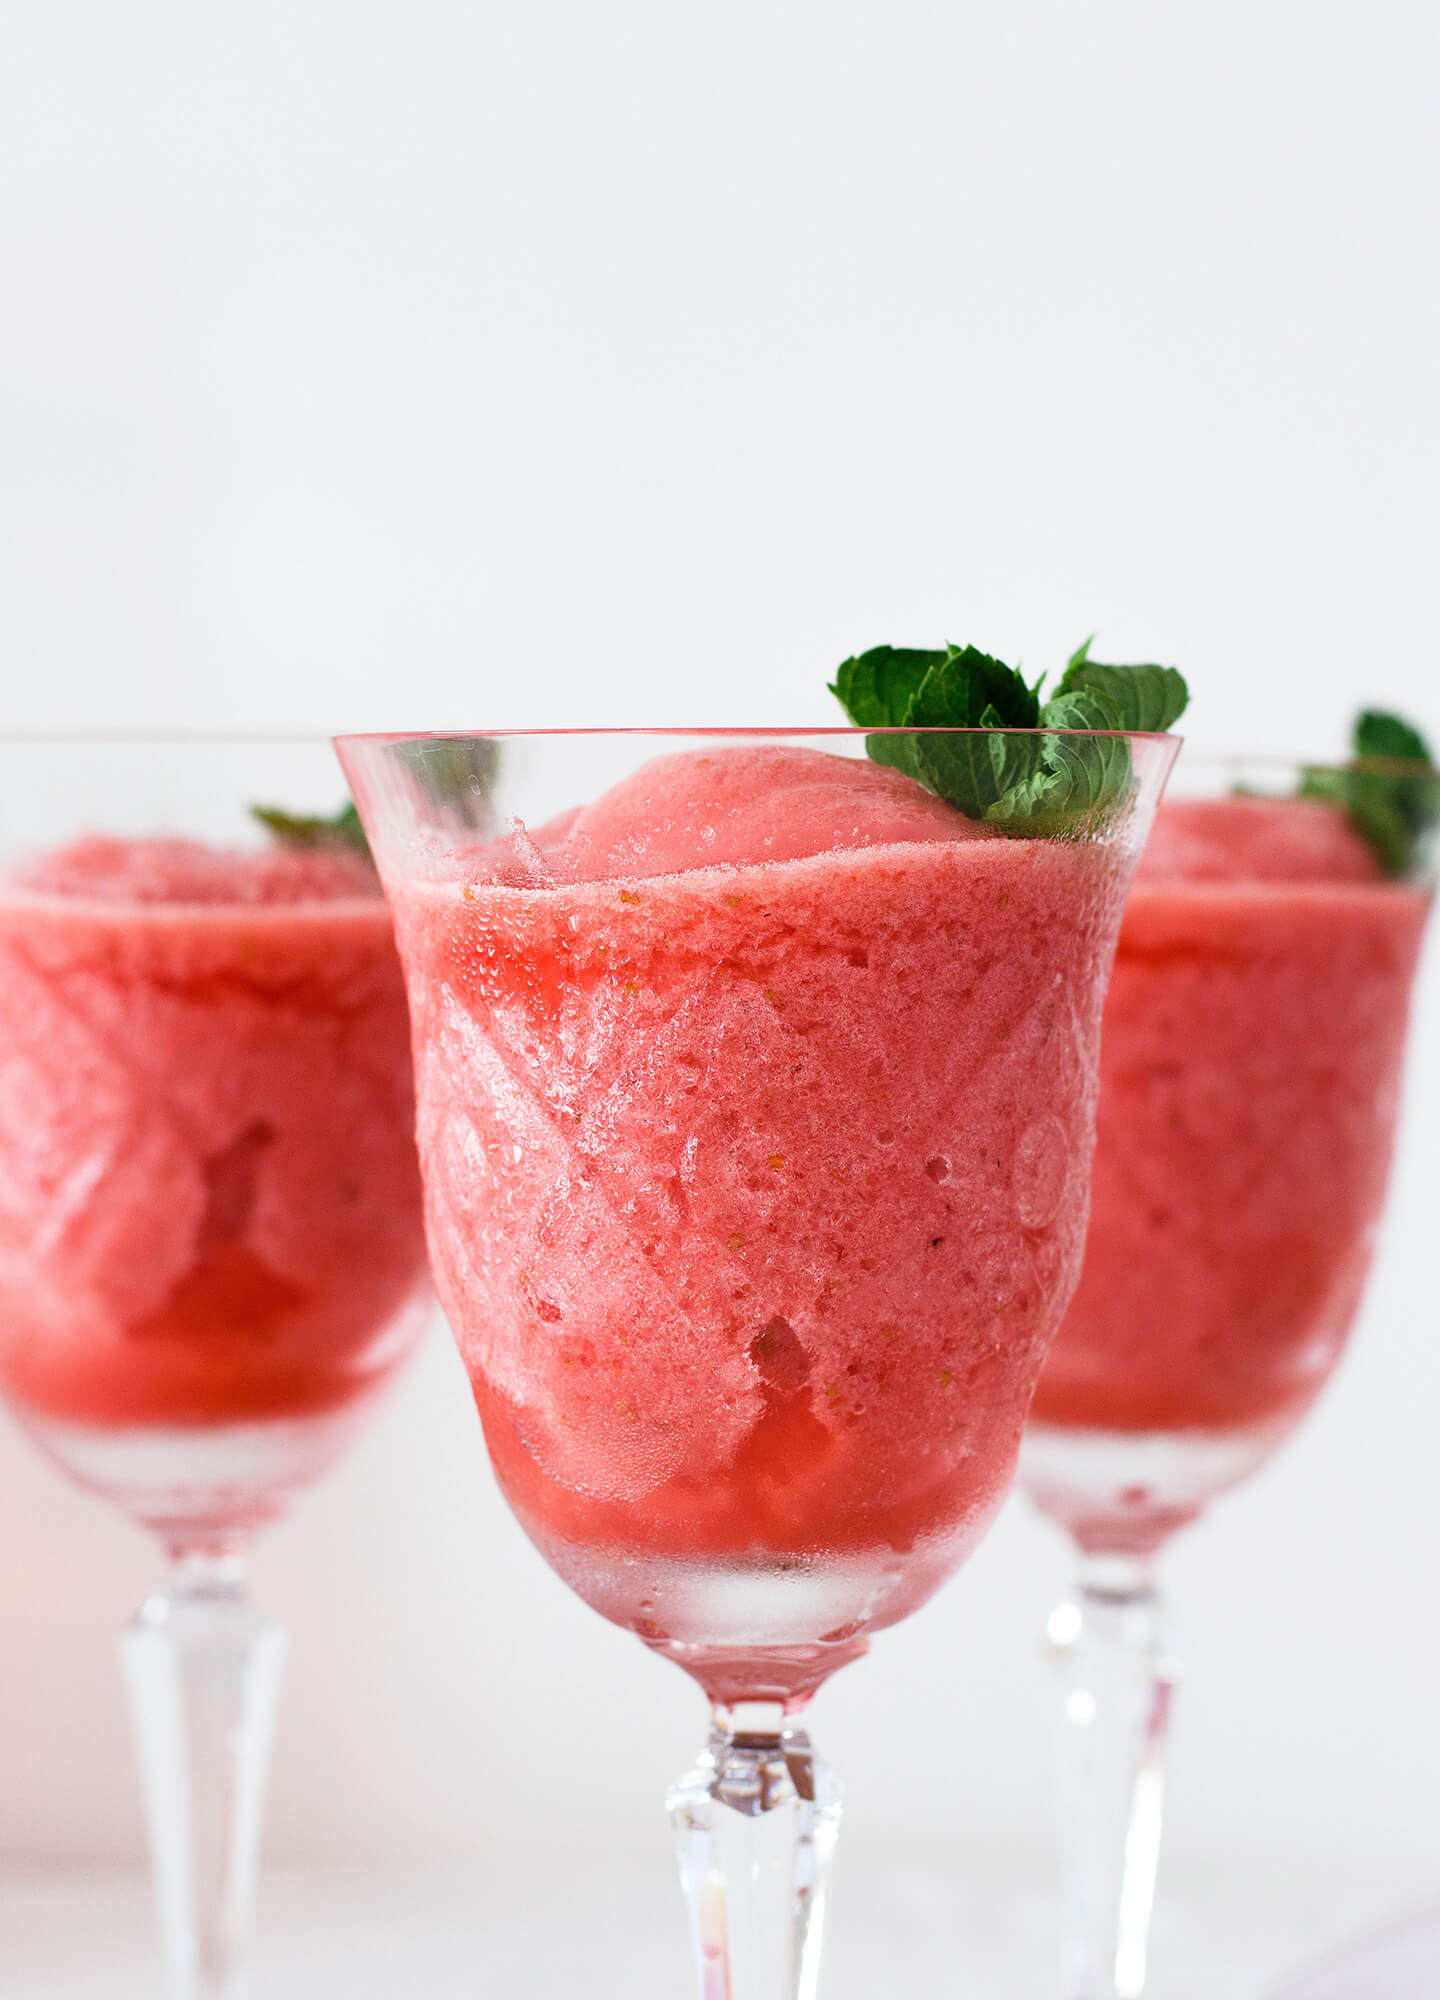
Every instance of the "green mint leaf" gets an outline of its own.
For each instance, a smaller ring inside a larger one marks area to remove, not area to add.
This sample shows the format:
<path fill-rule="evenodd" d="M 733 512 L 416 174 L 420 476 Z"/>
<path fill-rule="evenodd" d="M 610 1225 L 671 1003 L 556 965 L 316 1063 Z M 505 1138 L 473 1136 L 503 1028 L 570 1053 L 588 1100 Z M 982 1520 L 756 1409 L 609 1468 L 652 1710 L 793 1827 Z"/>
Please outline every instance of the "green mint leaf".
<path fill-rule="evenodd" d="M 877 729 L 902 725 L 906 709 L 930 668 L 946 658 L 946 650 L 926 651 L 881 645 L 843 661 L 830 688 L 856 726 Z"/>
<path fill-rule="evenodd" d="M 930 668 L 945 659 L 945 650 L 925 651 L 880 645 L 843 662 L 830 689 L 855 724 L 876 730 L 898 727 Z M 896 768 L 918 781 L 913 737 L 868 736 L 865 750 L 872 761 Z"/>
<path fill-rule="evenodd" d="M 1045 759 L 1057 779 L 1052 794 L 1058 798 L 1063 783 L 1063 805 L 1068 812 L 1089 815 L 1130 791 L 1132 769 L 1129 743 L 1122 734 L 1087 737 L 1076 735 L 1046 736 Z M 1046 730 L 1073 732 L 1123 732 L 1131 727 L 1115 700 L 1101 686 L 1074 687 L 1055 695 L 1041 713 Z"/>
<path fill-rule="evenodd" d="M 1390 781 L 1373 775 L 1354 774 L 1349 781 L 1342 799 L 1351 825 L 1373 849 L 1386 876 L 1398 878 L 1410 874 L 1416 845 L 1414 833 L 1396 807 Z"/>
<path fill-rule="evenodd" d="M 1115 701 L 1100 687 L 1077 687 L 1072 684 L 1070 689 L 1060 691 L 1047 702 L 1042 712 L 1042 722 L 1049 728 L 1072 730 L 1121 730 L 1125 727 Z"/>
<path fill-rule="evenodd" d="M 880 645 L 843 662 L 830 689 L 855 724 L 875 730 L 917 726 L 916 703 L 932 673 L 946 666 L 958 649 L 948 647 L 935 650 L 911 649 Z M 876 735 L 867 738 L 866 751 L 873 761 L 896 768 L 920 782 L 930 784 L 917 764 L 917 738 Z M 932 685 L 926 707 L 968 708 L 971 698 L 969 677 L 963 678 L 963 686 L 951 678 L 944 692 Z"/>
<path fill-rule="evenodd" d="M 251 806 L 251 814 L 281 844 L 296 848 L 346 847 L 370 859 L 370 849 L 354 802 L 348 802 L 334 817 L 295 815 L 277 807 Z"/>
<path fill-rule="evenodd" d="M 1112 666 L 1089 660 L 1090 639 L 1071 657 L 1056 693 L 1061 696 L 1086 690 L 1102 694 L 1111 702 L 1118 720 L 1113 726 L 1127 732 L 1161 732 L 1170 728 L 1188 704 L 1188 689 L 1184 678 L 1174 669 L 1156 665 Z"/>
<path fill-rule="evenodd" d="M 1089 640 L 1071 657 L 1055 695 L 1041 706 L 1042 679 L 1030 687 L 1018 671 L 976 648 L 948 645 L 942 652 L 876 647 L 843 663 L 831 688 L 855 724 L 873 730 L 966 731 L 970 734 L 869 735 L 865 747 L 872 760 L 903 770 L 959 810 L 1014 835 L 1073 835 L 1093 825 L 1129 798 L 1133 789 L 1127 732 L 1167 728 L 1185 706 L 1185 682 L 1174 670 L 1160 667 L 1106 667 L 1088 660 Z M 1120 732 L 1081 738 L 1067 732 Z"/>
<path fill-rule="evenodd" d="M 920 782 L 925 782 L 921 777 L 917 765 L 915 753 L 916 739 L 912 736 L 869 735 L 866 739 L 866 752 L 872 761 L 901 770 L 904 774 Z"/>
<path fill-rule="evenodd" d="M 928 670 L 903 719 L 908 726 L 923 727 L 1034 729 L 1040 721 L 1040 708 L 1036 691 L 1027 686 L 1020 673 L 974 647 L 949 647 Z M 984 720 L 987 714 L 997 718 L 989 723 Z"/>
<path fill-rule="evenodd" d="M 1018 775 L 1010 771 L 1006 756 L 1007 742 L 1003 734 L 991 736 L 992 724 L 970 733 L 907 738 L 913 746 L 914 776 L 944 800 L 971 818 L 984 818 Z"/>
<path fill-rule="evenodd" d="M 1130 793 L 1131 766 L 1129 744 L 1122 736 L 1090 736 L 1060 732 L 1112 731 L 1120 727 L 1113 704 L 1097 690 L 1079 690 L 1053 697 L 1041 712 L 1046 731 L 1035 738 L 1030 769 L 988 810 L 986 817 L 1010 830 L 1035 834 L 1074 833 L 1094 822 Z"/>
<path fill-rule="evenodd" d="M 977 649 L 951 647 L 928 669 L 903 718 L 909 728 L 1003 732 L 997 735 L 918 736 L 906 739 L 913 759 L 913 775 L 948 802 L 971 817 L 983 818 L 1004 793 L 1022 779 L 1029 746 L 1017 753 L 1013 740 L 1003 731 L 1035 729 L 1039 716 L 1039 700 L 1016 671 Z"/>
<path fill-rule="evenodd" d="M 1366 710 L 1357 717 L 1352 733 L 1353 758 L 1343 769 L 1306 771 L 1299 785 L 1300 796 L 1321 799 L 1344 809 L 1353 828 L 1368 842 L 1388 877 L 1403 878 L 1417 872 L 1440 816 L 1440 775 L 1423 736 L 1401 718 L 1382 711 Z"/>
<path fill-rule="evenodd" d="M 1416 762 L 1433 768 L 1434 761 L 1425 740 L 1417 730 L 1399 717 L 1382 711 L 1365 710 L 1357 717 L 1352 732 L 1352 748 L 1356 759 L 1373 758 Z"/>

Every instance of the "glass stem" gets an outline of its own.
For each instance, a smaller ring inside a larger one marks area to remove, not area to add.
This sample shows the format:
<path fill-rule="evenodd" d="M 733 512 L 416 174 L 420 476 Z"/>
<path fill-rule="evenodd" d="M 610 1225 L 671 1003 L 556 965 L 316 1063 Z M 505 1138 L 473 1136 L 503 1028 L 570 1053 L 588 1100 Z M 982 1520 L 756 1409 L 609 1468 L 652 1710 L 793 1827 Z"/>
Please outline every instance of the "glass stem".
<path fill-rule="evenodd" d="M 1054 1610 L 1047 1630 L 1061 1676 L 1060 1737 L 1062 1865 L 1062 1989 L 1065 2000 L 1136 2000 L 1145 1987 L 1148 1939 L 1161 1837 L 1166 1736 L 1180 1665 L 1170 1639 L 1168 1615 L 1149 1560 L 1128 1556 L 1084 1556 L 1075 1593 Z"/>
<path fill-rule="evenodd" d="M 162 1929 L 175 2000 L 241 2000 L 271 1731 L 287 1645 L 283 1628 L 261 1617 L 249 1600 L 247 1557 L 239 1549 L 172 1549 L 169 1573 L 120 1639 L 121 1660 L 132 1709 Z"/>
<path fill-rule="evenodd" d="M 710 1741 L 695 1767 L 673 1786 L 667 1801 L 694 1944 L 700 2000 L 816 2000 L 826 1887 L 840 1819 L 840 1793 L 829 1770 L 813 1753 L 807 1733 L 786 1719 L 778 1702 L 714 1708 Z"/>

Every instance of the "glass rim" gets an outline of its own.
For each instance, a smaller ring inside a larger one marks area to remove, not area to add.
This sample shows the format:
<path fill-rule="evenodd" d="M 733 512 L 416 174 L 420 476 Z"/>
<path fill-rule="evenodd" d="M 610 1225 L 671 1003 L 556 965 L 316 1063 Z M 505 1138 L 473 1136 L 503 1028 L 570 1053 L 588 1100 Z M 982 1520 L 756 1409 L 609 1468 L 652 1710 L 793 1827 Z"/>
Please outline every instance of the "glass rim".
<path fill-rule="evenodd" d="M 334 746 L 458 740 L 554 740 L 635 737 L 730 740 L 831 738 L 846 740 L 871 736 L 1050 736 L 1176 742 L 1185 748 L 1176 770 L 1347 773 L 1356 771 L 1435 777 L 1437 768 L 1415 760 L 1374 758 L 1340 760 L 1269 751 L 1255 752 L 1190 748 L 1179 731 L 1112 731 L 924 726 L 867 728 L 850 725 L 706 725 L 693 727 L 661 725 L 550 727 L 537 729 L 333 731 L 322 726 L 294 729 L 171 727 L 0 727 L 0 747 L 9 746 L 226 746 Z"/>
<path fill-rule="evenodd" d="M 1187 750 L 1182 763 L 1177 761 L 1176 770 L 1216 772 L 1295 773 L 1401 775 L 1419 778 L 1440 776 L 1440 768 L 1417 759 L 1393 758 L 1374 756 L 1336 760 L 1268 752 L 1251 753 L 1228 751 Z"/>
<path fill-rule="evenodd" d="M 337 745 L 390 744 L 441 741 L 565 740 L 587 738 L 616 739 L 638 737 L 729 740 L 834 738 L 851 740 L 877 736 L 993 736 L 1091 738 L 1181 743 L 1184 739 L 1172 731 L 1108 730 L 1077 730 L 1039 727 L 902 725 L 875 727 L 830 724 L 813 726 L 711 725 L 696 727 L 669 725 L 650 727 L 636 725 L 496 729 L 341 732 L 329 739 Z"/>

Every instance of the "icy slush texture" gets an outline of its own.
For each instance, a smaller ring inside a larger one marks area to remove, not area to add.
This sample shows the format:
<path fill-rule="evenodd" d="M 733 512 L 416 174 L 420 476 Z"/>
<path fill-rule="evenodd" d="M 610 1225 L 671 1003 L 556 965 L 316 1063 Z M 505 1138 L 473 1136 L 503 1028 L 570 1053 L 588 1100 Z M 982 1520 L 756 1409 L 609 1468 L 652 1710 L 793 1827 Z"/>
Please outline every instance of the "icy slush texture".
<path fill-rule="evenodd" d="M 1083 1276 L 1042 1378 L 1034 1413 L 1046 1423 L 1112 1430 L 1224 1429 L 1301 1413 L 1334 1365 L 1360 1297 L 1388 1171 L 1410 987 L 1429 901 L 1419 889 L 1381 882 L 1371 852 L 1334 808 L 1310 801 L 1233 800 L 1163 804 L 1127 908 L 1105 1016 L 1091 1225 Z"/>
<path fill-rule="evenodd" d="M 331 1407 L 368 1384 L 389 1360 L 378 1337 L 411 1296 L 423 1269 L 404 992 L 374 872 L 346 854 L 230 853 L 180 841 L 119 842 L 93 838 L 25 865 L 0 900 L 0 1382 L 14 1402 L 38 1414 L 101 1426 L 218 1423 Z"/>
<path fill-rule="evenodd" d="M 432 1260 L 511 1500 L 533 1529 L 579 1543 L 698 1556 L 911 1546 L 979 1518 L 1003 1490 L 1042 1353 L 1074 1279 L 1083 1234 L 1100 999 L 1128 857 L 1106 847 L 998 839 L 880 766 L 770 748 L 655 760 L 603 800 L 533 836 L 553 886 L 522 888 L 493 848 L 476 854 L 472 881 L 389 883 L 410 979 Z"/>

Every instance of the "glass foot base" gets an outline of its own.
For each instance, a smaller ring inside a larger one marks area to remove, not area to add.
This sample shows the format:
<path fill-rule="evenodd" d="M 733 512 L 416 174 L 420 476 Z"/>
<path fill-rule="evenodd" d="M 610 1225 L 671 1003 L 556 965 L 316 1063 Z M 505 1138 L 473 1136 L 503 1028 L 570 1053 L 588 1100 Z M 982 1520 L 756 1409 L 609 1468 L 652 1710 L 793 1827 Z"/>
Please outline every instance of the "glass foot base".
<path fill-rule="evenodd" d="M 1235 1429 L 1164 1432 L 1100 1431 L 1030 1422 L 1023 1435 L 1018 1482 L 1040 1510 L 1063 1525 L 1083 1550 L 1094 1553 L 1149 1555 L 1177 1530 L 1193 1521 L 1216 1497 L 1254 1475 L 1288 1434 L 1294 1420 L 1287 1418 Z"/>
<path fill-rule="evenodd" d="M 38 1445 L 77 1483 L 99 1494 L 166 1541 L 194 1547 L 243 1533 L 285 1513 L 293 1495 L 323 1475 L 345 1454 L 372 1413 L 373 1393 L 364 1393 L 342 1408 L 305 1417 L 187 1428 L 148 1427 L 100 1428 L 26 1415 L 21 1420 Z"/>
<path fill-rule="evenodd" d="M 1269 1993 L 1268 2000 L 1432 2000 L 1440 1990 L 1440 1909 L 1432 1909 L 1406 1917 L 1345 1945 L 1323 1962 L 1287 1979 Z"/>

